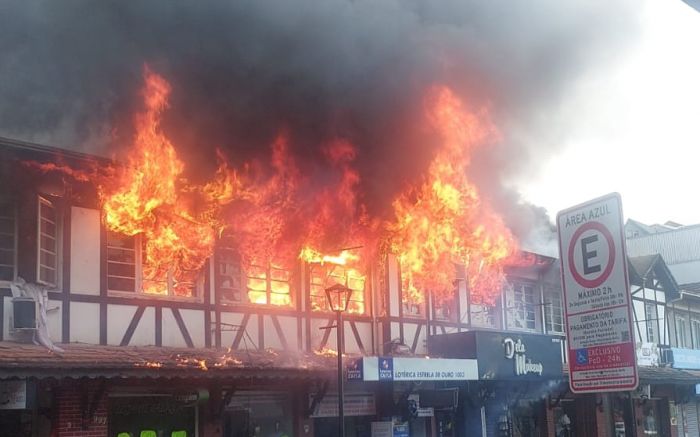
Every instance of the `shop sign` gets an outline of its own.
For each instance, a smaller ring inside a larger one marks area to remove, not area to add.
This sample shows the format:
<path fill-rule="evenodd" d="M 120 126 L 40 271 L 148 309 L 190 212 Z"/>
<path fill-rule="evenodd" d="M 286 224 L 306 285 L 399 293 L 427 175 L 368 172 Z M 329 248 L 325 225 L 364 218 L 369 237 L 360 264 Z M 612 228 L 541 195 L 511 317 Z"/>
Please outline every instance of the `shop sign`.
<path fill-rule="evenodd" d="M 347 366 L 346 373 L 346 378 L 348 381 L 357 380 L 363 380 L 363 359 L 356 359 L 349 362 Z"/>
<path fill-rule="evenodd" d="M 672 367 L 674 368 L 696 370 L 700 370 L 700 350 L 687 349 L 677 348 L 671 348 L 673 358 L 673 362 Z"/>
<path fill-rule="evenodd" d="M 364 357 L 348 364 L 347 372 L 348 380 L 377 381 L 439 381 L 472 380 L 478 379 L 477 366 L 477 359 L 443 359 L 396 357 Z"/>
<path fill-rule="evenodd" d="M 506 359 L 514 361 L 514 372 L 516 376 L 531 374 L 535 374 L 541 376 L 543 373 L 543 364 L 537 361 L 533 362 L 531 358 L 528 358 L 526 354 L 527 350 L 524 342 L 520 339 L 515 340 L 512 338 L 508 337 L 503 340 L 504 346 L 504 352 Z"/>
<path fill-rule="evenodd" d="M 614 193 L 559 212 L 557 220 L 565 313 L 571 389 L 573 393 L 590 392 L 623 391 L 633 390 L 638 385 L 638 378 L 632 321 L 632 313 L 621 200 L 619 194 Z"/>
<path fill-rule="evenodd" d="M 344 416 L 374 416 L 376 412 L 375 398 L 373 393 L 347 393 L 343 395 Z M 316 410 L 311 417 L 338 417 L 338 399 L 337 395 L 326 395 L 317 406 Z"/>
<path fill-rule="evenodd" d="M 659 366 L 659 349 L 657 343 L 649 343 L 645 342 L 643 343 L 639 343 L 636 351 L 637 361 L 638 366 Z"/>
<path fill-rule="evenodd" d="M 26 381 L 22 380 L 8 380 L 4 381 L 0 381 L 0 410 L 23 409 L 27 408 L 27 392 Z"/>

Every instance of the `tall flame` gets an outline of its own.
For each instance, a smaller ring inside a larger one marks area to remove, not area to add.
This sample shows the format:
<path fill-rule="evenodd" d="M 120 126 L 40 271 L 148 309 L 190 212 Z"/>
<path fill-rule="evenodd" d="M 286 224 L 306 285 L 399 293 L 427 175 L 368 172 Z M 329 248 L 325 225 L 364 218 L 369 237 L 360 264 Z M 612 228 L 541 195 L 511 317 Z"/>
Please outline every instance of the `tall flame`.
<path fill-rule="evenodd" d="M 491 303 L 502 289 L 503 267 L 516 252 L 515 240 L 499 215 L 492 209 L 467 176 L 473 151 L 499 138 L 486 110 L 475 110 L 460 100 L 451 89 L 441 85 L 430 90 L 425 102 L 425 120 L 439 138 L 439 147 L 422 178 L 392 200 L 392 218 L 370 217 L 360 199 L 360 174 L 355 167 L 357 150 L 345 137 L 331 140 L 322 146 L 324 165 L 305 163 L 304 171 L 290 151 L 290 135 L 283 129 L 271 144 L 271 163 L 251 162 L 244 167 L 240 178 L 228 168 L 222 155 L 213 180 L 203 185 L 192 185 L 184 178 L 185 166 L 160 126 L 163 111 L 167 108 L 171 88 L 166 79 L 145 68 L 143 93 L 145 109 L 135 117 L 136 136 L 125 166 L 89 172 L 74 171 L 68 167 L 34 163 L 41 171 L 61 171 L 81 181 L 96 178 L 103 210 L 103 221 L 108 229 L 128 236 L 141 235 L 144 244 L 143 289 L 150 293 L 166 293 L 169 288 L 179 295 L 189 295 L 200 269 L 211 254 L 220 233 L 225 232 L 243 267 L 249 302 L 282 305 L 293 304 L 292 276 L 299 259 L 311 266 L 312 307 L 323 309 L 322 288 L 340 282 L 354 290 L 351 311 L 364 312 L 366 306 L 362 297 L 368 265 L 382 251 L 395 253 L 400 265 L 404 294 L 410 303 L 422 303 L 428 291 L 440 302 L 453 296 L 456 279 L 466 280 L 472 300 Z M 465 265 L 466 277 L 458 278 L 456 264 Z M 231 202 L 226 214 L 221 209 Z"/>
<path fill-rule="evenodd" d="M 232 200 L 236 191 L 237 181 L 235 176 L 222 161 L 213 181 L 203 186 L 189 185 L 183 177 L 184 165 L 178 157 L 173 145 L 160 128 L 161 114 L 167 106 L 171 88 L 166 80 L 146 67 L 144 74 L 145 84 L 143 90 L 145 110 L 135 117 L 136 136 L 125 166 L 116 169 L 116 178 L 102 181 L 99 185 L 103 211 L 103 221 L 108 229 L 128 236 L 141 235 L 144 243 L 143 264 L 143 288 L 146 293 L 165 294 L 170 287 L 176 295 L 188 296 L 199 271 L 208 257 L 212 254 L 217 236 L 222 227 L 219 210 L 222 205 Z"/>
<path fill-rule="evenodd" d="M 423 302 L 425 291 L 431 291 L 436 299 L 441 300 L 452 295 L 456 273 L 455 263 L 466 265 L 469 290 L 474 298 L 492 301 L 499 290 L 503 276 L 502 263 L 515 249 L 514 239 L 500 217 L 481 199 L 475 185 L 468 180 L 467 173 L 473 149 L 493 139 L 496 132 L 485 111 L 470 111 L 448 87 L 437 87 L 431 91 L 426 103 L 426 116 L 430 125 L 440 136 L 442 144 L 430 165 L 426 176 L 420 185 L 402 194 L 394 201 L 395 221 L 389 225 L 391 250 L 396 254 L 400 264 L 404 290 L 411 302 Z"/>

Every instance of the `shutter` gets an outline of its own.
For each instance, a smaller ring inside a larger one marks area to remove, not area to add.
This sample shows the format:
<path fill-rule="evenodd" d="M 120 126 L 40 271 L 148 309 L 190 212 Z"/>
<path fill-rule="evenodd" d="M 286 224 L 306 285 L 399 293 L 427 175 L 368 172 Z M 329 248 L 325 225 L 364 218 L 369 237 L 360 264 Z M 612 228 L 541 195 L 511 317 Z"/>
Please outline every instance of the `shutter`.
<path fill-rule="evenodd" d="M 698 412 L 697 410 L 698 404 L 694 403 L 686 403 L 684 412 L 686 416 L 687 424 L 687 436 L 700 436 L 700 431 L 698 423 Z"/>

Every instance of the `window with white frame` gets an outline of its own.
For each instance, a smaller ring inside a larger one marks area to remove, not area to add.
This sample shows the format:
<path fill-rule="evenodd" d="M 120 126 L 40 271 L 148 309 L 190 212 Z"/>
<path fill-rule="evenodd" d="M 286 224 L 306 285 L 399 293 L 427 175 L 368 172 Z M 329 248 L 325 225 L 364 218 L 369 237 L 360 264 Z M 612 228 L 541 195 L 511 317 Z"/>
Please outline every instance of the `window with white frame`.
<path fill-rule="evenodd" d="M 107 231 L 107 283 L 109 291 L 135 292 L 137 289 L 138 276 L 137 265 L 137 254 L 135 237 Z"/>
<path fill-rule="evenodd" d="M 512 304 L 509 312 L 511 315 L 513 328 L 533 330 L 536 329 L 536 307 L 535 288 L 534 284 L 526 283 L 516 283 L 512 284 Z"/>
<path fill-rule="evenodd" d="M 293 304 L 292 291 L 292 271 L 279 262 L 243 264 L 239 252 L 228 242 L 224 240 L 219 245 L 216 252 L 215 277 L 217 290 L 223 302 L 228 303 L 236 303 L 281 306 L 289 307 Z"/>
<path fill-rule="evenodd" d="M 236 303 L 247 302 L 247 295 L 244 290 L 243 272 L 241 268 L 240 258 L 236 250 L 221 244 L 217 251 L 215 268 L 216 282 L 217 289 L 223 301 L 227 302 Z"/>
<path fill-rule="evenodd" d="M 497 307 L 494 305 L 488 305 L 481 303 L 470 303 L 469 307 L 470 315 L 470 321 L 472 326 L 491 328 L 496 328 L 496 315 Z"/>
<path fill-rule="evenodd" d="M 109 292 L 124 292 L 141 293 L 147 295 L 182 297 L 190 298 L 198 296 L 203 286 L 203 272 L 180 272 L 179 276 L 173 273 L 173 269 L 168 266 L 154 266 L 146 264 L 145 255 L 145 242 L 141 235 L 129 236 L 115 232 L 107 231 L 107 284 Z"/>
<path fill-rule="evenodd" d="M 692 319 L 691 322 L 691 330 L 692 348 L 696 349 L 700 349 L 700 320 L 698 319 Z"/>
<path fill-rule="evenodd" d="M 260 264 L 251 264 L 245 268 L 245 275 L 247 291 L 247 295 L 250 302 L 256 304 L 282 306 L 292 306 L 291 283 L 292 275 L 290 270 L 277 263 L 270 262 L 264 265 Z"/>
<path fill-rule="evenodd" d="M 544 303 L 545 319 L 546 328 L 547 332 L 556 333 L 563 333 L 564 331 L 563 311 L 561 291 L 554 287 L 545 287 L 545 301 Z"/>
<path fill-rule="evenodd" d="M 328 301 L 325 293 L 325 289 L 336 284 L 344 285 L 352 290 L 347 311 L 356 314 L 366 314 L 366 277 L 355 269 L 330 263 L 324 264 L 312 264 L 309 266 L 310 286 L 310 298 L 312 311 L 328 311 Z"/>
<path fill-rule="evenodd" d="M 16 278 L 17 256 L 17 220 L 15 204 L 11 200 L 0 197 L 0 281 L 12 281 Z"/>
<path fill-rule="evenodd" d="M 675 320 L 676 340 L 677 345 L 676 346 L 680 348 L 684 348 L 688 346 L 686 331 L 687 333 L 687 327 L 686 318 L 677 316 Z"/>
<path fill-rule="evenodd" d="M 654 343 L 657 341 L 656 331 L 655 326 L 656 328 L 657 319 L 656 304 L 652 303 L 645 303 L 645 325 L 647 337 L 647 342 Z"/>
<path fill-rule="evenodd" d="M 37 257 L 37 282 L 52 287 L 57 287 L 59 283 L 60 272 L 59 269 L 60 247 L 60 218 L 54 201 L 44 196 L 38 196 Z"/>

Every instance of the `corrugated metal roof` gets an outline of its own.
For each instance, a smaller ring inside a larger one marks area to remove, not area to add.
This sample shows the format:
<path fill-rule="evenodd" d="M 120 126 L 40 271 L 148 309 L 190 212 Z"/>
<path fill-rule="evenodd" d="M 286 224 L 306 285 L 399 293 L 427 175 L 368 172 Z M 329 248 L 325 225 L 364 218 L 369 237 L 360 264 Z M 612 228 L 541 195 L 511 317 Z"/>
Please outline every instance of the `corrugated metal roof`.
<path fill-rule="evenodd" d="M 700 259 L 700 225 L 693 225 L 666 232 L 653 234 L 637 238 L 628 239 L 626 243 L 628 255 L 633 257 L 660 254 L 668 265 L 682 263 Z"/>

